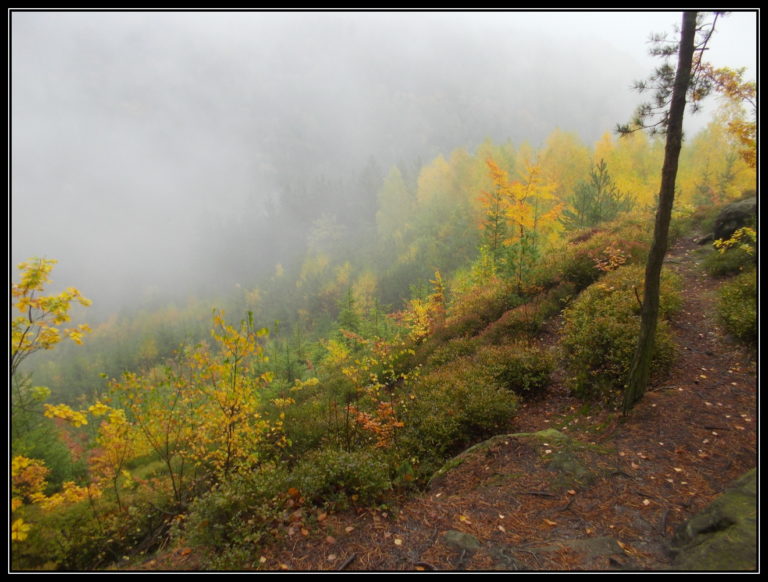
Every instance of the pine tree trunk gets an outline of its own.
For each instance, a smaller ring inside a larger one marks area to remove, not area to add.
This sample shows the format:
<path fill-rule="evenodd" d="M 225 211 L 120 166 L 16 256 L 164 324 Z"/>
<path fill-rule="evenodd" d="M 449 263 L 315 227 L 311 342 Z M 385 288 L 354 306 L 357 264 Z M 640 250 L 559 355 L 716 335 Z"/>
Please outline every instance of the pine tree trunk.
<path fill-rule="evenodd" d="M 650 373 L 651 357 L 653 352 L 659 311 L 660 275 L 668 244 L 668 235 L 674 198 L 675 183 L 682 140 L 683 118 L 693 59 L 696 22 L 696 12 L 684 12 L 677 66 L 667 124 L 665 152 L 653 240 L 646 266 L 644 296 L 641 317 L 641 327 L 638 342 L 624 395 L 623 412 L 626 415 L 635 403 L 642 398 L 648 384 Z"/>

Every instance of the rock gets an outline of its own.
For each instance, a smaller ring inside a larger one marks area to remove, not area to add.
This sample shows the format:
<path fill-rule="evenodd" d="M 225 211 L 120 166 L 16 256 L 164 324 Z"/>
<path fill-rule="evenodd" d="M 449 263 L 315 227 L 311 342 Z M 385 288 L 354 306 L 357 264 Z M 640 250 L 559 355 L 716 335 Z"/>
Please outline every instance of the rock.
<path fill-rule="evenodd" d="M 729 239 L 737 229 L 752 223 L 756 216 L 756 197 L 751 197 L 740 200 L 727 205 L 720 212 L 715 220 L 714 227 L 714 240 Z"/>
<path fill-rule="evenodd" d="M 501 444 L 508 444 L 513 441 L 526 444 L 531 451 L 535 451 L 544 466 L 556 474 L 552 481 L 553 487 L 557 490 L 585 486 L 593 482 L 597 475 L 589 465 L 579 458 L 587 451 L 592 451 L 597 454 L 605 453 L 594 446 L 583 443 L 553 428 L 550 428 L 536 432 L 498 435 L 471 447 L 445 463 L 439 470 L 434 473 L 428 482 L 429 489 L 434 490 L 443 487 L 450 474 L 475 455 L 481 454 Z M 496 476 L 496 482 L 505 476 Z"/>
<path fill-rule="evenodd" d="M 554 480 L 553 485 L 557 489 L 562 489 L 576 487 L 583 487 L 590 484 L 596 479 L 597 475 L 588 469 L 575 455 L 573 450 L 567 449 L 555 452 L 550 460 L 546 465 L 548 470 L 556 472 L 560 475 Z"/>
<path fill-rule="evenodd" d="M 701 512 L 689 520 L 678 529 L 670 545 L 670 549 L 674 555 L 673 568 L 679 570 L 708 571 L 754 571 L 757 567 L 757 546 L 756 531 L 757 527 L 756 470 L 753 469 L 738 480 L 724 493 Z"/>
<path fill-rule="evenodd" d="M 528 567 L 514 557 L 514 549 L 510 547 L 493 545 L 488 549 L 488 553 L 491 557 L 494 563 L 493 569 L 497 571 L 524 571 L 528 570 Z"/>
<path fill-rule="evenodd" d="M 625 553 L 618 544 L 616 539 L 606 536 L 600 537 L 568 540 L 561 543 L 580 553 L 585 554 L 588 558 L 617 554 L 623 555 Z"/>
<path fill-rule="evenodd" d="M 464 551 L 469 553 L 477 551 L 481 546 L 480 541 L 473 535 L 455 530 L 448 530 L 443 536 L 444 542 L 450 547 L 458 551 Z"/>

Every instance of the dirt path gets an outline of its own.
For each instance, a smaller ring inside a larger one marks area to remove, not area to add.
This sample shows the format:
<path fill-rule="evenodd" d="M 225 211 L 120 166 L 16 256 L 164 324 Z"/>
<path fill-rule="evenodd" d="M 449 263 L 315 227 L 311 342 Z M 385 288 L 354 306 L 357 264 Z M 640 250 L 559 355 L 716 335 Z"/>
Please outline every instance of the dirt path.
<path fill-rule="evenodd" d="M 556 443 L 501 437 L 432 484 L 429 491 L 401 501 L 388 510 L 359 510 L 330 515 L 317 512 L 311 525 L 292 528 L 278 547 L 263 549 L 250 566 L 257 569 L 310 571 L 321 570 L 508 570 L 568 571 L 579 570 L 666 570 L 671 565 L 665 546 L 678 526 L 709 503 L 735 479 L 756 465 L 756 396 L 755 355 L 726 337 L 714 318 L 715 291 L 720 283 L 706 276 L 697 265 L 698 247 L 687 238 L 670 250 L 667 263 L 684 278 L 684 306 L 672 324 L 679 348 L 677 365 L 663 384 L 652 388 L 626 419 L 607 411 L 590 412 L 556 380 L 545 398 L 525 406 L 519 413 L 511 432 L 533 432 L 552 427 L 586 445 L 572 450 L 570 481 L 558 482 L 548 462 L 560 452 Z"/>

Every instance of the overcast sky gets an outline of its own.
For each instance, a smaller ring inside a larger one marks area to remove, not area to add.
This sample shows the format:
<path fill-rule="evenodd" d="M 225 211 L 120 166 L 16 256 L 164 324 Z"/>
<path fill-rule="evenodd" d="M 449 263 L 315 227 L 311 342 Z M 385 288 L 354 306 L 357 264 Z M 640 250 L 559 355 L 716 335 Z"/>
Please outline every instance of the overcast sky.
<path fill-rule="evenodd" d="M 630 117 L 639 98 L 631 90 L 632 81 L 645 77 L 659 63 L 647 55 L 649 34 L 670 31 L 682 20 L 678 12 L 544 12 L 337 13 L 249 12 L 11 12 L 11 265 L 34 255 L 59 259 L 56 283 L 78 286 L 86 296 L 112 304 L 150 288 L 175 286 L 182 297 L 188 274 L 206 272 L 203 235 L 216 233 L 212 225 L 264 216 L 265 199 L 279 197 L 288 176 L 299 181 L 320 173 L 344 177 L 373 155 L 384 166 L 461 147 L 472 149 L 484 138 L 539 144 L 555 128 L 578 133 L 588 144 Z M 752 79 L 756 70 L 756 12 L 721 17 L 707 58 L 717 66 L 748 67 Z"/>

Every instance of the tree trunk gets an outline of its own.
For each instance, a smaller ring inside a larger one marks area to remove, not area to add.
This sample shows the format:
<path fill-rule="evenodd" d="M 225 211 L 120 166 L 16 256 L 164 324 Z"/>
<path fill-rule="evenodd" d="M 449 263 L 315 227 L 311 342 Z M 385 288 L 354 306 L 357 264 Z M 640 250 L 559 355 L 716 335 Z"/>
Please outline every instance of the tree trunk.
<path fill-rule="evenodd" d="M 659 310 L 660 278 L 662 267 L 668 244 L 668 234 L 674 199 L 674 194 L 679 155 L 681 149 L 683 118 L 693 59 L 696 22 L 696 12 L 684 12 L 677 66 L 667 124 L 665 152 L 653 240 L 646 266 L 644 296 L 641 315 L 641 329 L 623 400 L 623 412 L 625 416 L 632 407 L 643 395 L 649 380 L 651 359 L 653 353 Z"/>

